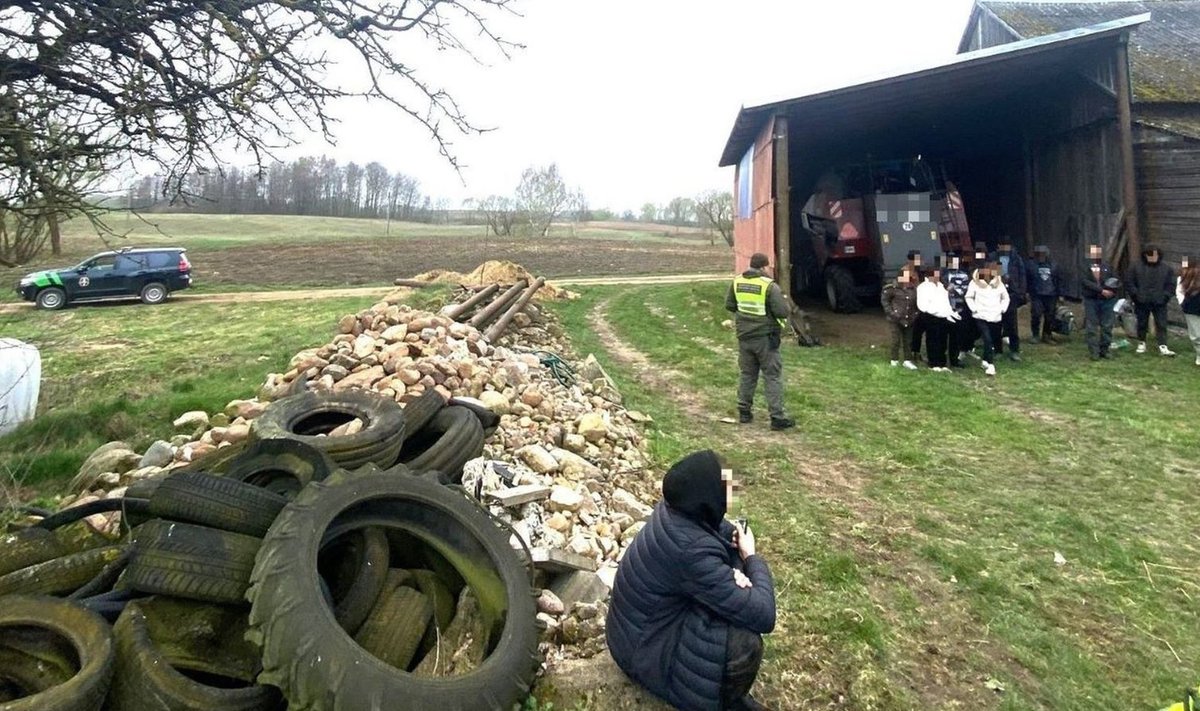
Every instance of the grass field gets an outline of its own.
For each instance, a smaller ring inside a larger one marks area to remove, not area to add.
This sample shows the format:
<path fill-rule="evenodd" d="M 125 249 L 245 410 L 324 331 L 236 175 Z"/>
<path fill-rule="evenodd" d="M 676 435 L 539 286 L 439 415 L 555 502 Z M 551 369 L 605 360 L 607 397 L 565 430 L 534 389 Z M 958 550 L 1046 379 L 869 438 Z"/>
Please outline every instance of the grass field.
<path fill-rule="evenodd" d="M 47 249 L 34 263 L 15 269 L 0 268 L 0 302 L 17 299 L 11 287 L 24 274 L 35 269 L 70 266 L 98 252 L 112 248 L 160 245 L 187 247 L 198 290 L 252 290 L 303 287 L 337 287 L 391 284 L 393 280 L 438 268 L 467 272 L 486 259 L 507 259 L 522 264 L 535 273 L 550 277 L 727 271 L 732 265 L 732 252 L 718 237 L 716 246 L 696 229 L 628 223 L 583 223 L 577 226 L 556 225 L 549 237 L 488 237 L 482 226 L 451 226 L 393 222 L 389 227 L 384 220 L 283 216 L 161 214 L 145 216 L 145 222 L 131 215 L 113 215 L 110 227 L 126 237 L 101 241 L 87 224 L 76 221 L 64 226 L 64 256 L 53 259 Z"/>
<path fill-rule="evenodd" d="M 774 708 L 931 709 L 1159 709 L 1200 678 L 1200 549 L 1197 422 L 1200 417 L 1200 374 L 1189 358 L 1125 357 L 1112 362 L 1090 364 L 1081 345 L 1026 347 L 1023 365 L 1002 364 L 995 379 L 976 369 L 951 375 L 891 369 L 880 348 L 832 346 L 815 349 L 784 348 L 788 406 L 800 426 L 789 434 L 770 433 L 762 422 L 745 427 L 722 424 L 717 418 L 734 415 L 736 371 L 732 334 L 723 328 L 722 284 L 592 291 L 562 311 L 580 351 L 599 352 L 637 408 L 655 416 L 654 453 L 662 466 L 690 450 L 709 446 L 729 455 L 747 486 L 742 503 L 775 574 L 781 612 L 760 681 L 762 699 Z M 598 303 L 617 337 L 603 341 L 594 334 Z M 617 357 L 628 346 L 649 360 L 637 367 Z"/>
<path fill-rule="evenodd" d="M 9 474 L 25 484 L 50 492 L 74 475 L 82 462 L 99 444 L 120 439 L 140 448 L 173 434 L 171 420 L 187 410 L 220 411 L 232 399 L 253 397 L 269 372 L 283 372 L 294 353 L 329 341 L 339 317 L 370 306 L 360 298 L 214 305 L 169 303 L 154 307 L 129 304 L 81 307 L 53 313 L 32 311 L 0 316 L 0 333 L 36 344 L 42 350 L 43 378 L 38 420 L 0 439 L 0 475 Z M 420 291 L 414 298 L 439 300 L 446 295 L 442 288 Z"/>

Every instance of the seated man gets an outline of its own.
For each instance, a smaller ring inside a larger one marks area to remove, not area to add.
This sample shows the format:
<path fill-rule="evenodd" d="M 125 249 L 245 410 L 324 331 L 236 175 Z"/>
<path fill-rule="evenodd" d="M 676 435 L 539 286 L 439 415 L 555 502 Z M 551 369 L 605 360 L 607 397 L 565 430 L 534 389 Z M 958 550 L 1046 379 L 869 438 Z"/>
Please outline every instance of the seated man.
<path fill-rule="evenodd" d="M 663 481 L 663 499 L 622 558 L 615 580 L 606 631 L 608 646 L 616 663 L 629 677 L 659 697 L 686 711 L 763 708 L 749 694 L 762 658 L 762 635 L 774 629 L 776 614 L 772 576 L 766 562 L 756 555 L 753 533 L 723 519 L 732 500 L 732 473 L 723 472 L 717 454 L 707 449 L 685 457 L 670 469 Z"/>

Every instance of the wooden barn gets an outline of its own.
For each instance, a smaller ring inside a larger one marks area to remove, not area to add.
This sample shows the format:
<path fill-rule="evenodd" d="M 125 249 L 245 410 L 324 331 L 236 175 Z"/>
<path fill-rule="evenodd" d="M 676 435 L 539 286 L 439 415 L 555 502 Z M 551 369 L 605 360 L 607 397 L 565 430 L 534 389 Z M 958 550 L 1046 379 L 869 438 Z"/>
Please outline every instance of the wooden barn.
<path fill-rule="evenodd" d="M 735 167 L 735 267 L 743 269 L 754 251 L 774 255 L 779 283 L 792 293 L 828 291 L 830 273 L 846 260 L 834 220 L 823 245 L 815 200 L 827 186 L 831 167 L 909 160 L 936 167 L 939 204 L 911 214 L 937 225 L 964 213 L 971 241 L 992 244 L 1007 235 L 1027 254 L 1035 244 L 1047 244 L 1071 277 L 1080 272 L 1088 243 L 1105 245 L 1114 256 L 1135 254 L 1145 239 L 1159 241 L 1172 259 L 1187 252 L 1200 254 L 1200 146 L 1196 139 L 1200 120 L 1193 100 L 1200 95 L 1200 84 L 1188 83 L 1183 68 L 1200 77 L 1186 56 L 1195 53 L 1200 0 L 1168 0 L 1161 2 L 1073 3 L 980 2 L 974 9 L 957 57 L 924 69 L 825 92 L 741 109 L 726 143 L 719 165 Z M 1160 6 L 1172 6 L 1170 20 L 1159 26 Z M 869 186 L 861 191 L 865 203 L 876 209 Z M 890 274 L 878 266 L 873 287 Z M 873 285 L 860 282 L 856 286 L 864 295 Z M 1143 32 L 1155 35 L 1143 44 Z M 1061 9 L 1086 8 L 1073 14 Z"/>
<path fill-rule="evenodd" d="M 1200 256 L 1200 0 L 1144 0 L 1132 2 L 976 2 L 959 46 L 960 54 L 1145 13 L 1152 15 L 1127 40 L 1130 69 L 1132 135 L 1138 209 L 1135 219 L 1141 241 L 1159 243 L 1173 260 L 1185 254 Z M 1049 205 L 1035 205 L 1035 220 L 1050 230 L 1069 235 L 1078 229 L 1071 217 L 1058 214 Z M 1067 179 L 1062 185 L 1068 188 L 1078 185 Z"/>

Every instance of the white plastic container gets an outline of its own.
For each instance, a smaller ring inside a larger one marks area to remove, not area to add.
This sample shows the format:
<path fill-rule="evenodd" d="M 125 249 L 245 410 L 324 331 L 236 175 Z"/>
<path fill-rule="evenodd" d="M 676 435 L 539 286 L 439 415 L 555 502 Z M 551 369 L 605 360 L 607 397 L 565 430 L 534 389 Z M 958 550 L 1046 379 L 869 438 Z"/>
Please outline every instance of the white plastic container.
<path fill-rule="evenodd" d="M 14 430 L 18 425 L 35 417 L 39 397 L 41 374 L 41 362 L 40 353 L 36 346 L 11 338 L 0 338 L 0 436 Z"/>

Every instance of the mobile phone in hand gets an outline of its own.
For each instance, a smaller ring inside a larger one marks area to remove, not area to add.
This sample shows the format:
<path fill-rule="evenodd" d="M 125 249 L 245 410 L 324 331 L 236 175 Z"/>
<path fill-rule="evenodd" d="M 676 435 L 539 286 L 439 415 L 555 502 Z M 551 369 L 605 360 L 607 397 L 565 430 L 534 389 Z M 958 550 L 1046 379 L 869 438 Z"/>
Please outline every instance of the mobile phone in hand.
<path fill-rule="evenodd" d="M 742 531 L 746 530 L 748 525 L 748 521 L 747 517 L 743 515 L 736 518 L 735 520 L 738 527 Z"/>

